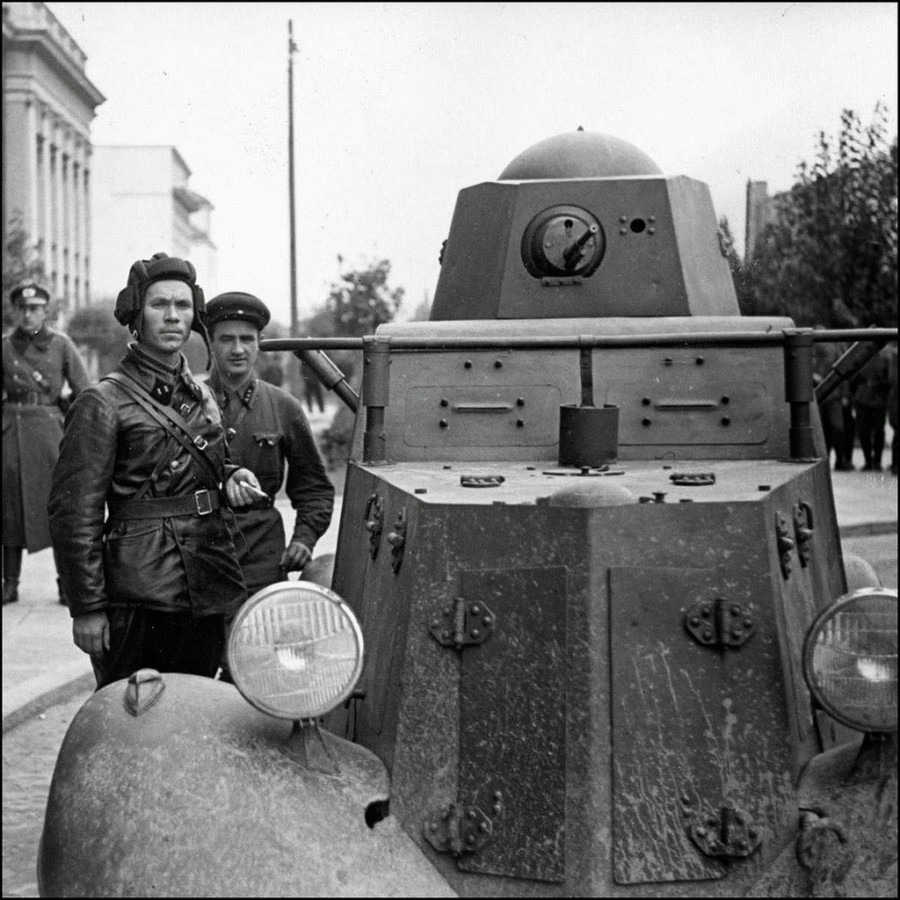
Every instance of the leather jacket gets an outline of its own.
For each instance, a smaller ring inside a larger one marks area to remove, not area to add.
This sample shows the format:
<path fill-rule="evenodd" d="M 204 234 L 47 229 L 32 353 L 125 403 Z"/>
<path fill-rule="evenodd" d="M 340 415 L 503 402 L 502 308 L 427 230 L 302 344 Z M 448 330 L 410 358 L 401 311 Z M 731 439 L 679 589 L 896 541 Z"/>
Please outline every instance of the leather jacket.
<path fill-rule="evenodd" d="M 57 569 L 73 617 L 114 607 L 138 606 L 158 611 L 189 612 L 196 616 L 233 613 L 247 597 L 234 546 L 234 514 L 224 505 L 204 515 L 191 514 L 120 520 L 105 518 L 104 508 L 133 497 L 150 481 L 142 499 L 186 497 L 204 489 L 214 493 L 237 467 L 230 465 L 219 408 L 209 388 L 194 381 L 183 357 L 178 371 L 171 371 L 133 344 L 116 369 L 140 384 L 155 399 L 181 413 L 192 435 L 206 441 L 204 452 L 215 468 L 219 483 L 212 483 L 212 474 L 116 383 L 105 379 L 83 391 L 69 409 L 49 501 L 50 524 Z"/>

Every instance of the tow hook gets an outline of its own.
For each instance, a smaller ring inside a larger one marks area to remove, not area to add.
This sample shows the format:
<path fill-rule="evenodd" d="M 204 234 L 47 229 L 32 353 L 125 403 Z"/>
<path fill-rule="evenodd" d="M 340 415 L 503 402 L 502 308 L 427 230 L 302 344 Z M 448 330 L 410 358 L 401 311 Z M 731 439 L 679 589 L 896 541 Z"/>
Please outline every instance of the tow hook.
<path fill-rule="evenodd" d="M 822 893 L 821 889 L 828 885 L 838 885 L 844 880 L 852 862 L 851 848 L 845 827 L 837 820 L 812 810 L 802 811 L 801 827 L 796 846 L 796 856 L 799 863 L 809 874 L 813 896 L 826 896 L 832 894 Z"/>

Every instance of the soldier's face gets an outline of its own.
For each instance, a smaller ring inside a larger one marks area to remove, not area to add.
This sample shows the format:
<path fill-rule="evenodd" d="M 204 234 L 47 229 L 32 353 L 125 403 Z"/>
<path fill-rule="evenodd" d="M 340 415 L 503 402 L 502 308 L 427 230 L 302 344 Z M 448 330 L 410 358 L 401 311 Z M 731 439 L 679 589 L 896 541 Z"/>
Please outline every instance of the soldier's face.
<path fill-rule="evenodd" d="M 259 331 L 253 324 L 240 320 L 225 320 L 214 325 L 211 338 L 211 347 L 216 366 L 220 374 L 228 380 L 240 380 L 249 375 L 253 370 L 259 354 Z"/>
<path fill-rule="evenodd" d="M 142 346 L 157 353 L 165 355 L 177 353 L 188 339 L 193 318 L 193 299 L 191 287 L 187 283 L 177 280 L 161 280 L 150 285 L 145 294 L 138 330 Z"/>
<path fill-rule="evenodd" d="M 47 316 L 47 303 L 42 301 L 38 302 L 28 300 L 20 308 L 20 324 L 24 331 L 35 334 L 42 328 Z"/>

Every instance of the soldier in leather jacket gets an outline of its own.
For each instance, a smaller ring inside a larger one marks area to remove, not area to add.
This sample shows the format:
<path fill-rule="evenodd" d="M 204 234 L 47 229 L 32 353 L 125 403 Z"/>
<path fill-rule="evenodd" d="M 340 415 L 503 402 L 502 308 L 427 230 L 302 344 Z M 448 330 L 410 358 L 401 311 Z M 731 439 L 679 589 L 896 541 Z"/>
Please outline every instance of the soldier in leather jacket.
<path fill-rule="evenodd" d="M 193 265 L 183 260 L 156 253 L 151 260 L 136 261 L 117 301 L 115 317 L 137 337 L 115 371 L 80 394 L 68 412 L 48 507 L 56 563 L 69 602 L 75 645 L 91 655 L 98 688 L 144 667 L 214 676 L 224 649 L 224 616 L 233 614 L 247 596 L 234 545 L 234 515 L 230 508 L 251 503 L 260 485 L 251 471 L 230 464 L 219 408 L 210 390 L 194 379 L 181 352 L 192 328 L 207 340 L 203 320 L 205 305 Z"/>

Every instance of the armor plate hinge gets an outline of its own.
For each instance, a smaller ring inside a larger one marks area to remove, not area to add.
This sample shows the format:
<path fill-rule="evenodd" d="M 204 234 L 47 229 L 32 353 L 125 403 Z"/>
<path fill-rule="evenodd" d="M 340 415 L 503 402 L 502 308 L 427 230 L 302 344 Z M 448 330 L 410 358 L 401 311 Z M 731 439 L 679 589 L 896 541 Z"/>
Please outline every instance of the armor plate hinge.
<path fill-rule="evenodd" d="M 436 814 L 429 817 L 423 828 L 423 836 L 437 851 L 451 853 L 456 856 L 477 851 L 493 837 L 494 821 L 477 806 L 468 806 L 458 803 L 451 803 Z M 494 801 L 492 811 L 495 818 L 502 814 L 502 796 L 500 791 L 495 791 L 493 795 Z"/>
<path fill-rule="evenodd" d="M 802 567 L 807 567 L 809 563 L 811 550 L 810 543 L 814 530 L 812 506 L 807 502 L 801 499 L 793 509 L 793 519 L 798 557 Z"/>
<path fill-rule="evenodd" d="M 776 512 L 775 516 L 775 520 L 777 547 L 779 555 L 782 574 L 784 579 L 789 578 L 791 571 L 791 552 L 795 545 L 795 541 L 793 537 L 786 517 L 781 512 Z"/>
<path fill-rule="evenodd" d="M 430 628 L 430 633 L 442 646 L 454 646 L 458 651 L 467 646 L 481 644 L 494 632 L 494 615 L 482 601 L 467 601 L 462 597 L 457 597 L 452 605 L 443 611 L 440 618 L 433 621 Z"/>
<path fill-rule="evenodd" d="M 393 531 L 389 532 L 386 539 L 391 546 L 392 566 L 393 573 L 397 573 L 402 565 L 403 557 L 407 534 L 407 529 L 406 512 L 405 507 L 400 509 Z"/>
<path fill-rule="evenodd" d="M 368 499 L 365 510 L 366 528 L 369 532 L 369 539 L 370 545 L 369 552 L 372 559 L 377 557 L 383 527 L 384 509 L 384 500 L 375 492 Z"/>
<path fill-rule="evenodd" d="M 683 613 L 683 622 L 686 630 L 700 644 L 723 650 L 728 648 L 735 649 L 741 647 L 753 634 L 756 627 L 750 612 L 737 603 L 717 596 L 714 600 L 699 601 Z"/>
<path fill-rule="evenodd" d="M 688 825 L 688 835 L 696 846 L 707 856 L 735 858 L 745 858 L 751 855 L 759 848 L 762 838 L 761 830 L 753 823 L 745 812 L 729 805 L 721 808 L 718 814 L 712 814 Z"/>

